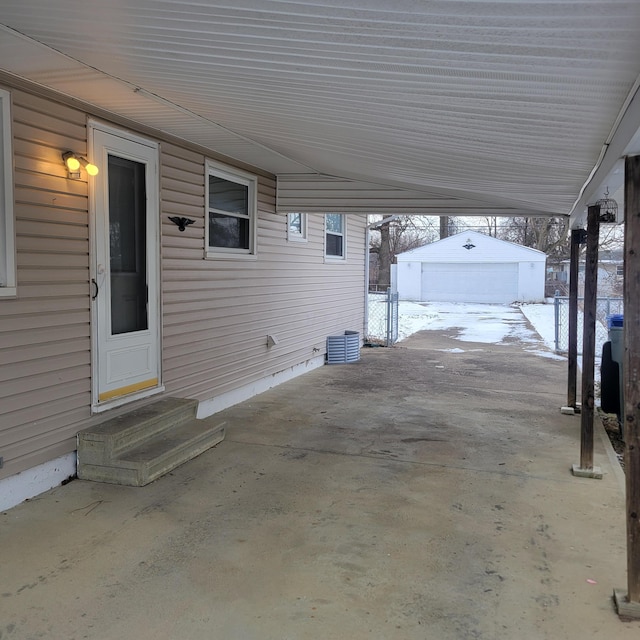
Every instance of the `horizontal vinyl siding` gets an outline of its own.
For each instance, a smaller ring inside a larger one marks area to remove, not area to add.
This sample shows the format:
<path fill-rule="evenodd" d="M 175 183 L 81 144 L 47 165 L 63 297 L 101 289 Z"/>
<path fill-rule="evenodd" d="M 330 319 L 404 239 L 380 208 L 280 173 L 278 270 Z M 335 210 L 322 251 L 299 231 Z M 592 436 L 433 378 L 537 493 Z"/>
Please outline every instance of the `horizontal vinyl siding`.
<path fill-rule="evenodd" d="M 275 213 L 276 181 L 260 174 L 258 194 L 257 256 L 255 260 L 205 259 L 204 155 L 174 143 L 161 142 L 161 228 L 163 379 L 168 394 L 205 400 L 259 380 L 326 353 L 326 336 L 352 329 L 362 331 L 364 322 L 364 216 L 347 218 L 347 260 L 328 264 L 324 259 L 324 215 L 310 214 L 307 243 L 287 242 L 287 216 Z M 9 88 L 12 98 L 18 297 L 0 300 L 0 456 L 4 458 L 0 479 L 76 450 L 75 433 L 105 418 L 91 413 L 91 348 L 89 206 L 87 181 L 69 179 L 60 155 L 65 149 L 87 154 L 87 113 L 40 96 Z M 182 233 L 167 217 L 174 215 L 190 217 L 196 221 Z M 267 334 L 277 335 L 280 344 L 267 349 Z"/>
<path fill-rule="evenodd" d="M 68 148 L 86 154 L 86 115 L 81 111 L 19 91 L 12 91 L 12 100 L 18 297 L 0 300 L 0 454 L 4 459 L 1 478 L 75 450 L 75 433 L 90 416 L 90 342 L 88 196 L 86 181 L 69 180 L 60 153 Z"/>
<path fill-rule="evenodd" d="M 319 174 L 289 174 L 278 176 L 277 211 L 281 213 L 305 211 L 310 212 L 339 212 L 353 214 L 379 214 L 383 215 L 404 214 L 461 216 L 498 215 L 508 216 L 527 215 L 536 215 L 535 211 L 505 206 L 489 205 L 485 202 L 461 197 L 458 192 L 453 197 L 442 193 L 367 182 Z"/>
<path fill-rule="evenodd" d="M 347 260 L 335 263 L 324 263 L 324 215 L 309 215 L 308 243 L 287 242 L 287 216 L 275 213 L 275 181 L 260 176 L 258 192 L 257 258 L 253 260 L 239 259 L 204 259 L 205 223 L 204 157 L 163 143 L 161 164 L 163 209 L 163 377 L 167 392 L 205 400 L 254 382 L 325 353 L 327 336 L 349 329 L 362 331 L 364 306 L 364 217 L 350 217 L 347 221 Z M 175 212 L 196 219 L 195 223 L 182 232 L 166 218 Z M 280 343 L 269 349 L 266 344 L 268 334 L 276 335 Z M 183 190 L 188 197 L 189 209 L 181 208 Z M 199 198 L 199 206 L 193 206 L 193 197 Z"/>

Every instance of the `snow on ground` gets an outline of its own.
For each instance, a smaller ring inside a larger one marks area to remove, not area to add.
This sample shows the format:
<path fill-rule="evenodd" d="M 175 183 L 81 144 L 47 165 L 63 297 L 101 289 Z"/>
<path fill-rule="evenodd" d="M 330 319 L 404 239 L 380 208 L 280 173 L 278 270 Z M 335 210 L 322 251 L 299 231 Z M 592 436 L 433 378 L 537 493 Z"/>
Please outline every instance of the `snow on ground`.
<path fill-rule="evenodd" d="M 555 312 L 554 305 L 552 302 L 543 304 L 523 304 L 519 306 L 520 310 L 535 329 L 549 349 L 555 350 Z"/>
<path fill-rule="evenodd" d="M 421 330 L 434 330 L 451 331 L 451 337 L 464 342 L 470 342 L 496 344 L 516 340 L 526 345 L 525 350 L 547 358 L 565 359 L 553 352 L 555 343 L 554 304 L 501 305 L 497 304 L 452 303 L 439 302 L 419 303 L 399 301 L 399 321 L 398 340 L 400 341 Z M 380 299 L 372 296 L 370 300 L 370 318 L 374 318 L 376 306 L 381 305 Z M 369 334 L 373 336 L 376 328 L 370 320 Z M 466 351 L 462 348 L 448 350 L 453 353 L 461 353 Z M 541 347 L 541 338 L 547 349 Z M 535 331 L 530 330 L 529 324 L 534 327 Z"/>
<path fill-rule="evenodd" d="M 545 303 L 536 304 L 520 303 L 512 305 L 438 302 L 420 303 L 399 301 L 399 316 L 398 341 L 402 341 L 417 331 L 426 330 L 438 330 L 451 331 L 451 337 L 464 342 L 475 342 L 496 344 L 516 340 L 524 344 L 527 351 L 552 359 L 566 359 L 555 352 L 555 310 L 552 298 Z M 369 317 L 367 337 L 385 339 L 386 296 L 369 294 Z M 608 339 L 606 327 L 601 327 L 596 333 L 596 380 L 599 375 L 600 357 L 603 342 Z M 578 341 L 580 350 L 582 329 L 583 313 L 578 311 Z M 560 344 L 566 343 L 566 337 L 560 336 Z M 577 366 L 583 366 L 580 355 Z M 462 348 L 450 352 L 464 352 Z"/>

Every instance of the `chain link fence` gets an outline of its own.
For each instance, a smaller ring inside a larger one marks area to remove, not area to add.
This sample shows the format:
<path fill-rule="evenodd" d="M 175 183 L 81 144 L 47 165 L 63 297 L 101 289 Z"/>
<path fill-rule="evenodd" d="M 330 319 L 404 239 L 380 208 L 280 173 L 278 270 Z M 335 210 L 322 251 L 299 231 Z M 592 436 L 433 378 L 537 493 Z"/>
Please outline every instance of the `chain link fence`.
<path fill-rule="evenodd" d="M 596 310 L 596 356 L 601 353 L 602 346 L 608 339 L 608 329 L 607 316 L 623 313 L 623 298 L 598 298 Z M 555 296 L 554 300 L 555 312 L 555 348 L 557 352 L 566 352 L 568 348 L 569 301 L 568 296 Z M 578 355 L 582 355 L 583 319 L 583 298 L 578 298 Z"/>
<path fill-rule="evenodd" d="M 392 346 L 398 339 L 399 310 L 398 297 L 398 292 L 393 293 L 389 287 L 385 292 L 370 292 L 368 298 L 367 332 L 364 341 L 375 344 L 382 344 L 385 346 Z"/>

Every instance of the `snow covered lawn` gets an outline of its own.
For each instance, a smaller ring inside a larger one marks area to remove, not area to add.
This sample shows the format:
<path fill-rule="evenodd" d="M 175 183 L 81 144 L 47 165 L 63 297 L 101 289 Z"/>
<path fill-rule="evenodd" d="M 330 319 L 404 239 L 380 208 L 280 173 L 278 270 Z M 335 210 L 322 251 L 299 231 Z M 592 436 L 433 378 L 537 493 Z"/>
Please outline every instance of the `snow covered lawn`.
<path fill-rule="evenodd" d="M 498 344 L 515 339 L 526 345 L 525 350 L 541 356 L 556 359 L 565 359 L 553 352 L 555 331 L 554 324 L 554 304 L 535 304 L 511 305 L 433 302 L 420 304 L 406 301 L 399 301 L 399 342 L 420 330 L 452 330 L 452 336 L 463 342 L 474 342 Z M 534 333 L 527 324 L 527 320 L 535 329 Z M 547 349 L 541 347 L 541 339 Z"/>

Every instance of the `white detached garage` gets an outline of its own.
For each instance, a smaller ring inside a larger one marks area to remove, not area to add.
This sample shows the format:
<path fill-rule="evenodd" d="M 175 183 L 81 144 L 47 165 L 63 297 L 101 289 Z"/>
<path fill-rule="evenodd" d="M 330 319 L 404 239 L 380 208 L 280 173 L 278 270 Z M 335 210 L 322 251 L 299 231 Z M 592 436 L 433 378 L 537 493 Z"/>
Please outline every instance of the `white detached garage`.
<path fill-rule="evenodd" d="M 400 300 L 497 303 L 526 302 L 543 302 L 544 298 L 546 255 L 540 251 L 491 237 L 477 232 L 467 231 L 397 255 L 397 283 Z"/>

